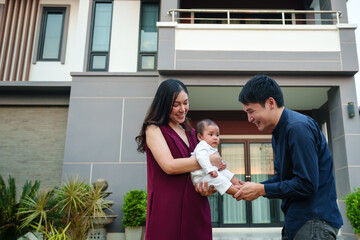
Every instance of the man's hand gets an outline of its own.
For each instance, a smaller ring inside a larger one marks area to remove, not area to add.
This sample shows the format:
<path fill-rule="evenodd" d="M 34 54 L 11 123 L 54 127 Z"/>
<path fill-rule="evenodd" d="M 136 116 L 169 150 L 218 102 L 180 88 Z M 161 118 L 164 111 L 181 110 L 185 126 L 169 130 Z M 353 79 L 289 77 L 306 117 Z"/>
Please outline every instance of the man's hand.
<path fill-rule="evenodd" d="M 241 185 L 239 191 L 236 193 L 235 193 L 233 197 L 236 198 L 237 201 L 242 200 L 252 201 L 256 199 L 261 196 L 265 196 L 265 192 L 264 185 L 259 183 L 247 182 L 246 182 Z"/>
<path fill-rule="evenodd" d="M 209 175 L 214 178 L 216 178 L 218 175 L 217 171 L 213 170 L 214 171 L 209 172 Z"/>
<path fill-rule="evenodd" d="M 213 185 L 212 184 L 209 188 L 208 185 L 208 184 L 206 181 L 205 183 L 201 182 L 197 185 L 196 183 L 195 186 L 195 190 L 200 193 L 201 196 L 207 197 L 212 195 L 217 192 L 215 191 L 217 190 L 215 190 Z"/>

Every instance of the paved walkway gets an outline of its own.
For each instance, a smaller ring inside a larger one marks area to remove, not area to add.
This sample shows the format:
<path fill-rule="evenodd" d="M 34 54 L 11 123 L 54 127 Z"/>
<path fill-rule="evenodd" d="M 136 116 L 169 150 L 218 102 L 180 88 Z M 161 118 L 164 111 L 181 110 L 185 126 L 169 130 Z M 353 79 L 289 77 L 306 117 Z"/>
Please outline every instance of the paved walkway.
<path fill-rule="evenodd" d="M 277 240 L 281 239 L 281 229 L 283 228 L 213 228 L 213 240 Z"/>

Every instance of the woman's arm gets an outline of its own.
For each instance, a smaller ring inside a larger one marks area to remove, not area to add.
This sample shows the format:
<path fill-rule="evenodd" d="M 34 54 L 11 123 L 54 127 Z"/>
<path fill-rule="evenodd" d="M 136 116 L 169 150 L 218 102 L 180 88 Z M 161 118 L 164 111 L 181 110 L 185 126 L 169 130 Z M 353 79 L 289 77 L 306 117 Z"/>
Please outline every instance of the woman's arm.
<path fill-rule="evenodd" d="M 159 127 L 154 125 L 149 125 L 146 130 L 146 143 L 148 147 L 151 151 L 155 159 L 163 171 L 170 175 L 179 174 L 185 173 L 197 170 L 201 168 L 197 161 L 196 161 L 195 157 L 183 158 L 178 158 L 175 160 L 172 155 L 165 139 Z"/>

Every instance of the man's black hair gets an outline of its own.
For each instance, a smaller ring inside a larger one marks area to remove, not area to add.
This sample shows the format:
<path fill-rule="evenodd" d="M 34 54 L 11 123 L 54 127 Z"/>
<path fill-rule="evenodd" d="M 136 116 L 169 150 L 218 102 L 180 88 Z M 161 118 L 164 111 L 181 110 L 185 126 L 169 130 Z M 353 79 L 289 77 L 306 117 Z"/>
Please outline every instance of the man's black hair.
<path fill-rule="evenodd" d="M 246 83 L 239 95 L 239 101 L 244 104 L 255 103 L 259 103 L 264 107 L 267 99 L 271 97 L 275 99 L 278 107 L 284 106 L 284 101 L 282 92 L 280 86 L 276 82 L 276 81 L 268 76 L 264 75 L 256 75 Z"/>

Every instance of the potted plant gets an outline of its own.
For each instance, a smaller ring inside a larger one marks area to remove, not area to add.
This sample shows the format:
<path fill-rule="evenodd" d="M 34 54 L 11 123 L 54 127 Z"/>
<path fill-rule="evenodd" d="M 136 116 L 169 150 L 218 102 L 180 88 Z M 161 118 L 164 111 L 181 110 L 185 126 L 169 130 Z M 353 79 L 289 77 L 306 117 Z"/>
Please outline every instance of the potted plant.
<path fill-rule="evenodd" d="M 131 190 L 124 195 L 124 201 L 122 209 L 123 217 L 122 221 L 125 228 L 125 232 L 126 240 L 139 240 L 144 239 L 145 235 L 146 212 L 147 206 L 147 192 L 144 190 Z"/>
<path fill-rule="evenodd" d="M 78 177 L 73 177 L 61 185 L 48 192 L 39 191 L 34 197 L 25 199 L 27 207 L 22 210 L 22 214 L 27 215 L 23 220 L 23 226 L 31 225 L 38 231 L 45 233 L 45 239 L 68 239 L 84 240 L 88 238 L 89 232 L 94 228 L 93 224 L 94 216 L 105 216 L 103 210 L 109 207 L 109 202 L 105 198 L 105 193 L 101 192 L 102 188 L 86 183 L 85 180 L 79 180 Z M 60 237 L 55 238 L 53 236 Z"/>
<path fill-rule="evenodd" d="M 354 191 L 349 193 L 346 197 L 345 199 L 346 207 L 346 215 L 355 232 L 355 239 L 360 240 L 360 188 L 354 188 Z"/>

